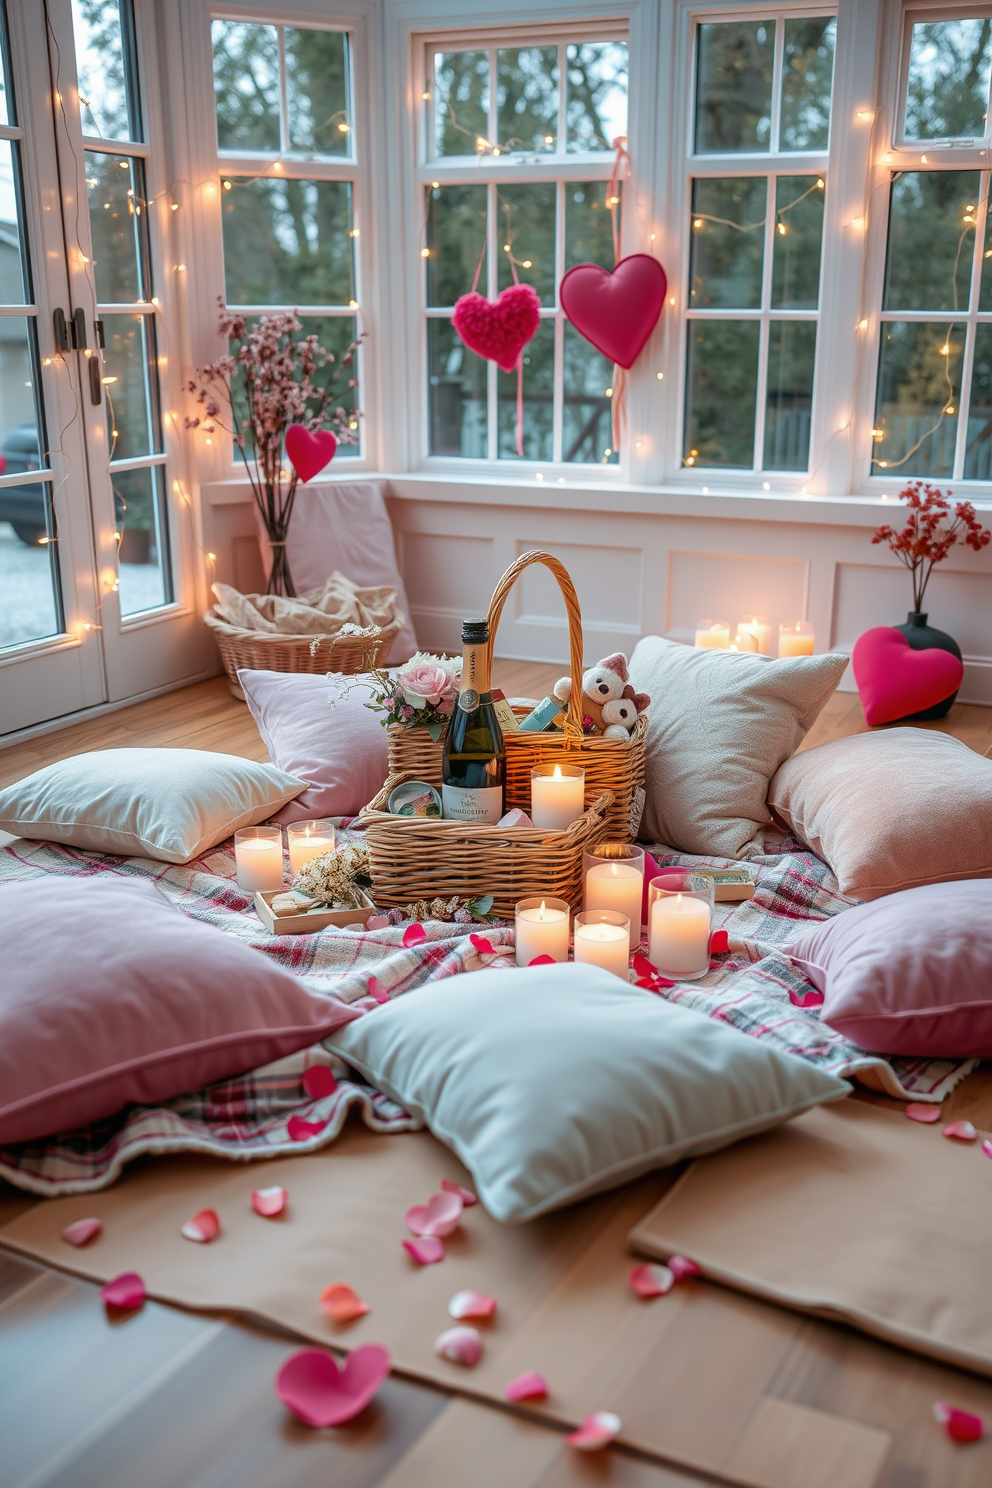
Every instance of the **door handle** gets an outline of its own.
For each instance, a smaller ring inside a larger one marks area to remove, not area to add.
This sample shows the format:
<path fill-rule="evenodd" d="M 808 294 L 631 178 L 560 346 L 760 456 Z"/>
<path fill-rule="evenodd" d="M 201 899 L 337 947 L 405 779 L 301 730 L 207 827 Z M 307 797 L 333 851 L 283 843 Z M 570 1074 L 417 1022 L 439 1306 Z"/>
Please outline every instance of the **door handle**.
<path fill-rule="evenodd" d="M 97 407 L 102 401 L 102 365 L 98 352 L 93 352 L 88 359 L 91 403 Z"/>

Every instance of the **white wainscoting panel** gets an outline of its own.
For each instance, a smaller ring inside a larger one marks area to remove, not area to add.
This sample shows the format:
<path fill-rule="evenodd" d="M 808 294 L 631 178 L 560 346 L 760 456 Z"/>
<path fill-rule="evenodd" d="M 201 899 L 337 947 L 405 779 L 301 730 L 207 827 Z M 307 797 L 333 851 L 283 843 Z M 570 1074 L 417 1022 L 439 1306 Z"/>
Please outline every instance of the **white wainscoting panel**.
<path fill-rule="evenodd" d="M 872 626 L 904 624 L 912 603 L 911 583 L 905 570 L 879 566 L 841 563 L 836 566 L 835 645 L 850 650 L 859 635 Z M 979 659 L 988 657 L 992 616 L 992 576 L 944 566 L 933 571 L 925 596 L 925 609 L 932 625 L 949 633 L 957 640 L 965 657 Z"/>
<path fill-rule="evenodd" d="M 638 639 L 642 632 L 642 599 L 644 555 L 642 547 L 612 547 L 600 543 L 572 544 L 519 538 L 517 542 L 517 557 L 537 547 L 559 559 L 571 576 L 579 601 L 585 627 L 623 632 Z M 535 564 L 527 568 L 515 586 L 514 617 L 521 624 L 551 625 L 564 629 L 567 623 L 563 599 L 557 582 L 545 565 Z"/>
<path fill-rule="evenodd" d="M 777 641 L 779 623 L 808 619 L 810 561 L 802 558 L 775 557 L 756 554 L 669 550 L 665 632 L 670 638 L 692 643 L 698 620 L 709 617 L 728 621 L 732 631 L 738 620 L 750 614 L 766 614 L 771 621 L 773 654 Z"/>
<path fill-rule="evenodd" d="M 495 582 L 492 538 L 484 536 L 455 536 L 444 532 L 402 532 L 398 545 L 399 559 L 420 647 L 430 650 L 460 650 L 461 621 L 466 617 L 486 614 Z"/>

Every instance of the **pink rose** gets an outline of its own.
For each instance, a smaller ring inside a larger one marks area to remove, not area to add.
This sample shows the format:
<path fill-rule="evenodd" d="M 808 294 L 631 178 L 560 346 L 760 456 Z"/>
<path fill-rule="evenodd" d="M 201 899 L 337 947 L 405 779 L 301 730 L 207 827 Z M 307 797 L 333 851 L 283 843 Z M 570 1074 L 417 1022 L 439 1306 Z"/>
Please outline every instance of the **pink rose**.
<path fill-rule="evenodd" d="M 408 704 L 415 708 L 421 708 L 426 704 L 432 704 L 436 706 L 445 695 L 450 695 L 451 681 L 443 667 L 429 664 L 421 664 L 408 671 L 401 672 L 398 678 L 399 685 Z"/>

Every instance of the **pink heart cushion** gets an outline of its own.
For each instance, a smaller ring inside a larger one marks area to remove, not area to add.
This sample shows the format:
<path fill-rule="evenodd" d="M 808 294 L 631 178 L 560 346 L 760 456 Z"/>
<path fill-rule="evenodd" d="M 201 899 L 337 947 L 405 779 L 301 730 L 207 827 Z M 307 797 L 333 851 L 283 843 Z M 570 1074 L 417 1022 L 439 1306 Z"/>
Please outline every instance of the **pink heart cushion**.
<path fill-rule="evenodd" d="M 462 296 L 456 303 L 452 317 L 452 325 L 464 344 L 472 351 L 485 358 L 495 360 L 502 370 L 508 373 L 514 370 L 524 346 L 535 336 L 540 323 L 540 300 L 533 288 L 524 284 L 513 284 L 503 291 L 494 304 L 476 292 Z"/>
<path fill-rule="evenodd" d="M 911 647 L 905 635 L 894 627 L 874 627 L 860 636 L 853 647 L 852 664 L 866 721 L 871 726 L 892 722 L 932 707 L 956 691 L 963 677 L 963 663 L 954 654 L 940 649 L 916 650 Z"/>
<path fill-rule="evenodd" d="M 584 264 L 573 267 L 563 276 L 559 292 L 561 304 L 567 318 L 584 337 L 607 358 L 625 368 L 631 368 L 653 331 L 663 308 L 668 278 L 659 260 L 644 254 L 635 254 L 622 259 L 611 273 L 596 265 Z"/>
<path fill-rule="evenodd" d="M 333 998 L 319 996 L 261 952 L 176 910 L 150 882 L 107 875 L 85 878 L 46 878 L 0 887 L 0 935 L 4 963 L 0 986 L 0 1144 L 31 1141 L 98 1121 L 130 1103 L 149 1106 L 268 1063 L 314 1043 L 361 1014 Z"/>
<path fill-rule="evenodd" d="M 316 1428 L 338 1425 L 350 1420 L 369 1404 L 391 1369 L 387 1350 L 377 1344 L 368 1344 L 352 1350 L 341 1367 L 327 1351 L 315 1348 L 302 1349 L 290 1356 L 280 1368 L 275 1381 L 277 1397 L 306 1424 Z"/>
<path fill-rule="evenodd" d="M 338 441 L 332 432 L 320 430 L 311 432 L 301 425 L 294 424 L 287 429 L 285 439 L 286 455 L 293 465 L 301 481 L 305 483 L 327 466 L 336 454 Z"/>
<path fill-rule="evenodd" d="M 847 910 L 814 927 L 784 953 L 805 972 L 824 995 L 821 1016 L 826 1023 L 865 1050 L 911 1057 L 946 1058 L 992 1058 L 992 880 L 980 879 L 915 887 Z"/>

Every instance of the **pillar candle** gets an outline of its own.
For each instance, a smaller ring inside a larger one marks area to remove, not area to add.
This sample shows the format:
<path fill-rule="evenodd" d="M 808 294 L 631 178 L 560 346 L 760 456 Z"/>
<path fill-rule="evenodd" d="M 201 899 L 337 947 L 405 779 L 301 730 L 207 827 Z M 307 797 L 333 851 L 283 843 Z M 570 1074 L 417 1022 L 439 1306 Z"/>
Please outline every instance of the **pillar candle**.
<path fill-rule="evenodd" d="M 811 623 L 802 621 L 779 625 L 779 657 L 810 655 L 814 654 L 815 633 Z"/>
<path fill-rule="evenodd" d="M 619 916 L 626 923 L 584 922 L 587 918 L 584 914 L 576 917 L 574 936 L 574 962 L 594 965 L 628 981 L 629 944 L 630 929 L 625 917 Z"/>
<path fill-rule="evenodd" d="M 698 622 L 695 634 L 695 648 L 728 649 L 730 644 L 730 627 L 728 622 L 716 620 L 705 620 Z"/>
<path fill-rule="evenodd" d="M 546 955 L 556 962 L 566 962 L 568 958 L 569 924 L 569 910 L 562 900 L 549 899 L 540 901 L 526 900 L 517 904 L 515 914 L 515 960 L 517 966 L 527 966 L 535 957 Z"/>
<path fill-rule="evenodd" d="M 742 634 L 749 634 L 755 639 L 755 650 L 762 654 L 770 654 L 771 640 L 771 624 L 767 616 L 754 615 L 745 617 L 739 620 L 737 630 Z"/>
<path fill-rule="evenodd" d="M 288 826 L 287 831 L 290 865 L 290 876 L 292 880 L 306 863 L 334 849 L 336 844 L 334 825 L 323 819 L 314 821 L 294 823 Z"/>
<path fill-rule="evenodd" d="M 235 851 L 238 887 L 249 892 L 278 890 L 283 887 L 284 878 L 281 830 L 277 828 L 256 828 L 235 832 Z"/>
<path fill-rule="evenodd" d="M 534 827 L 550 830 L 564 830 L 584 815 L 584 770 L 555 764 L 553 771 L 546 767 L 532 769 L 531 817 Z"/>
<path fill-rule="evenodd" d="M 649 929 L 649 959 L 661 974 L 670 976 L 697 975 L 709 968 L 710 907 L 704 901 L 686 894 L 677 893 L 656 898 L 651 905 Z"/>
<path fill-rule="evenodd" d="M 630 923 L 629 934 L 630 950 L 636 949 L 640 939 L 641 912 L 643 888 L 643 869 L 623 861 L 598 862 L 588 869 L 585 880 L 584 910 L 615 910 L 627 917 Z"/>

